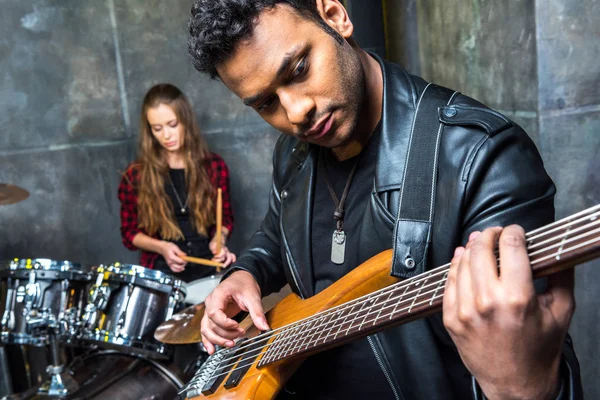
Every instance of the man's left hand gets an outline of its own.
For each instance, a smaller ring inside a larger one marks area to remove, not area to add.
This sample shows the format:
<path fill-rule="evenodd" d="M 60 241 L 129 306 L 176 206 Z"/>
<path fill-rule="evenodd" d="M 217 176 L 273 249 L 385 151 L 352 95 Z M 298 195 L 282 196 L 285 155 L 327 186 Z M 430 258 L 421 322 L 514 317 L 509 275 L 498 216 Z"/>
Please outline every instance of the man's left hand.
<path fill-rule="evenodd" d="M 457 248 L 451 264 L 446 284 L 443 305 L 443 321 L 457 347 L 463 362 L 476 379 L 488 399 L 554 399 L 560 388 L 559 370 L 562 348 L 575 305 L 573 296 L 574 274 L 572 269 L 549 276 L 547 290 L 542 294 L 536 294 L 526 246 L 525 234 L 521 227 L 514 225 L 504 228 L 489 228 L 482 232 L 473 232 L 465 248 Z M 500 250 L 500 270 L 494 252 L 497 242 Z"/>

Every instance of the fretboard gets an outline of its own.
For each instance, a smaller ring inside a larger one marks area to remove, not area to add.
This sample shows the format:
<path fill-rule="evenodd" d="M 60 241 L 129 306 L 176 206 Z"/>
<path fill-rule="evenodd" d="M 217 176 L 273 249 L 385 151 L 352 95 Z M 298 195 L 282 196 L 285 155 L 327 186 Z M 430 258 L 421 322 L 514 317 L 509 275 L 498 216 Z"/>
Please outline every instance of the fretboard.
<path fill-rule="evenodd" d="M 448 264 L 356 299 L 281 328 L 269 335 L 271 339 L 265 345 L 266 349 L 259 362 L 258 367 L 282 360 L 299 356 L 380 331 L 392 325 L 399 325 L 440 311 L 449 267 Z M 600 255 L 600 205 L 526 234 L 528 252 L 535 277 L 540 277 L 572 267 L 577 264 L 590 260 Z"/>

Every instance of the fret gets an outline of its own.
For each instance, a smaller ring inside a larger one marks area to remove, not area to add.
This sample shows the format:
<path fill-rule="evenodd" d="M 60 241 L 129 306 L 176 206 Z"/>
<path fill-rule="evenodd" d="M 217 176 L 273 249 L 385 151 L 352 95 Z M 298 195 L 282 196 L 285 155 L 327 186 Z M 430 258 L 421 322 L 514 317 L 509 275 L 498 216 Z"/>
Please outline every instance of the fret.
<path fill-rule="evenodd" d="M 352 314 L 352 310 L 357 306 L 354 306 L 349 309 L 347 308 L 340 310 L 343 311 L 345 314 L 345 316 L 341 323 L 339 324 L 339 328 L 335 335 L 334 334 L 334 339 L 336 339 L 339 334 L 340 334 L 344 327 L 344 325 L 350 314 Z"/>
<path fill-rule="evenodd" d="M 398 306 L 398 305 L 402 303 L 402 300 L 408 291 L 409 287 L 410 289 L 412 278 L 411 280 L 404 282 L 406 286 L 405 290 L 396 303 L 391 313 L 390 314 L 390 320 L 395 315 L 396 309 Z"/>
<path fill-rule="evenodd" d="M 416 286 L 420 284 L 420 286 L 417 292 L 414 296 L 413 300 L 407 312 L 410 313 L 411 313 L 412 309 L 414 306 L 425 284 L 429 278 L 429 276 L 427 276 L 423 282 L 416 282 L 415 285 Z"/>
<path fill-rule="evenodd" d="M 335 318 L 331 320 L 331 326 L 325 338 L 323 343 L 325 343 L 328 341 L 329 337 L 333 330 L 336 326 L 337 322 L 336 321 L 342 313 L 341 310 L 337 310 L 334 314 Z"/>
<path fill-rule="evenodd" d="M 317 320 L 313 320 L 307 325 L 303 328 L 301 335 L 301 339 L 302 339 L 299 343 L 297 347 L 300 351 L 307 339 L 311 338 L 313 335 L 313 328 L 315 324 L 316 326 Z M 305 348 L 306 349 L 310 343 L 309 339 L 308 342 Z M 294 350 L 297 349 L 295 345 Z"/>
<path fill-rule="evenodd" d="M 298 333 L 300 329 L 300 324 L 296 324 L 290 331 L 290 335 L 286 338 L 286 342 L 282 350 L 283 357 L 286 357 L 293 353 L 293 346 L 297 337 L 297 333 Z"/>
<path fill-rule="evenodd" d="M 363 318 L 360 324 L 357 329 L 357 330 L 361 330 L 361 329 L 369 314 L 369 310 L 373 308 L 374 304 L 376 303 L 376 299 L 371 298 L 367 301 L 363 301 L 363 305 L 359 311 L 359 315 L 354 319 L 357 320 L 360 313 L 368 303 L 369 305 Z M 348 333 L 350 329 L 349 327 L 348 331 Z"/>
<path fill-rule="evenodd" d="M 564 247 L 565 244 L 568 238 L 572 227 L 570 226 L 569 226 L 566 231 L 558 249 L 557 253 L 556 257 L 555 255 L 556 260 L 560 260 Z"/>
<path fill-rule="evenodd" d="M 383 303 L 374 319 L 373 324 L 374 325 L 376 324 L 381 314 L 381 313 L 386 306 L 386 305 L 390 300 L 394 294 L 395 290 L 396 289 L 391 289 L 389 295 L 387 298 Z"/>
<path fill-rule="evenodd" d="M 440 288 L 445 287 L 445 282 L 446 282 L 449 271 L 447 269 L 442 278 L 438 283 L 432 297 L 430 302 L 429 305 L 432 305 Z"/>
<path fill-rule="evenodd" d="M 264 362 L 268 363 L 279 358 L 283 351 L 283 349 L 289 339 L 291 333 L 291 329 L 284 329 L 276 335 L 274 340 L 268 345 L 268 348 L 263 357 Z"/>
<path fill-rule="evenodd" d="M 324 330 L 322 326 L 323 321 L 326 321 L 326 317 L 322 314 L 315 322 L 314 326 L 315 328 L 315 333 L 318 333 L 319 335 L 313 342 L 308 344 L 313 344 L 316 345 L 321 335 L 323 330 Z M 306 348 L 310 347 L 307 344 Z"/>
<path fill-rule="evenodd" d="M 335 316 L 340 313 L 336 311 L 337 312 L 330 312 L 327 314 L 331 314 L 328 321 L 327 322 L 328 315 L 324 315 L 323 317 L 326 321 L 325 327 L 320 331 L 319 335 L 315 341 L 315 344 L 318 344 L 320 339 L 323 334 L 327 329 L 327 326 L 330 325 L 329 332 L 332 330 L 335 325 L 335 320 L 334 316 Z M 323 340 L 322 344 L 326 343 L 328 337 L 328 333 Z"/>

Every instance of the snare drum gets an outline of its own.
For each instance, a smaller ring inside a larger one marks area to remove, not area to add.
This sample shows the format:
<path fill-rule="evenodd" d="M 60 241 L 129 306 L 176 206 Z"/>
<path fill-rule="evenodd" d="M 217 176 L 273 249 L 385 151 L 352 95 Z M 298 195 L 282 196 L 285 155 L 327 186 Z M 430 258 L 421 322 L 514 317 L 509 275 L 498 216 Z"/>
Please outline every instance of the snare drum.
<path fill-rule="evenodd" d="M 182 282 L 170 275 L 136 265 L 115 263 L 107 267 L 99 266 L 96 270 L 96 280 L 89 292 L 88 302 L 82 321 L 83 328 L 81 338 L 102 347 L 114 348 L 126 352 L 160 358 L 168 357 L 170 348 L 154 339 L 153 334 L 157 327 L 172 316 L 174 310 L 184 301 L 186 294 L 185 288 L 181 287 Z"/>
<path fill-rule="evenodd" d="M 208 295 L 213 291 L 220 282 L 223 274 L 216 274 L 208 277 L 202 278 L 188 283 L 184 285 L 187 291 L 187 295 L 185 299 L 185 303 L 192 305 L 203 303 Z"/>
<path fill-rule="evenodd" d="M 85 297 L 85 292 L 91 277 L 90 272 L 83 272 L 80 265 L 67 261 L 61 261 L 39 258 L 37 259 L 15 259 L 7 263 L 0 265 L 0 308 L 2 315 L 0 322 L 0 342 L 6 344 L 18 344 L 38 346 L 44 346 L 48 344 L 48 330 L 51 329 L 61 338 L 68 342 L 77 334 L 77 327 Z"/>

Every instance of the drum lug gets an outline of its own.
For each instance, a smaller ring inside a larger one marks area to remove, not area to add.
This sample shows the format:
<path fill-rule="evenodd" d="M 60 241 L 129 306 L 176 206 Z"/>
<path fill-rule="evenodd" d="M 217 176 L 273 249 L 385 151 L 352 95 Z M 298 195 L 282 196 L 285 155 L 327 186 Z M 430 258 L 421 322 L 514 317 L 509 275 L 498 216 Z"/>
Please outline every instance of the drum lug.
<path fill-rule="evenodd" d="M 12 278 L 8 278 L 8 288 L 6 296 L 5 308 L 0 325 L 1 324 L 2 331 L 9 331 L 14 329 L 15 325 L 15 316 L 12 305 L 14 304 L 14 299 L 15 291 L 12 285 Z"/>
<path fill-rule="evenodd" d="M 102 285 L 104 277 L 104 268 L 100 267 L 98 270 L 98 274 L 95 281 L 90 290 L 88 297 L 88 303 L 85 308 L 85 312 L 82 318 L 82 323 L 85 328 L 93 328 L 97 321 L 98 315 L 98 311 L 104 310 L 107 304 L 110 293 L 110 287 Z"/>
<path fill-rule="evenodd" d="M 128 286 L 128 291 L 125 304 L 124 310 L 119 317 L 116 328 L 119 332 L 122 329 L 125 324 L 125 323 L 127 316 L 127 311 L 129 307 L 129 302 L 131 298 L 131 295 L 134 289 L 134 285 L 130 283 Z"/>
<path fill-rule="evenodd" d="M 170 294 L 169 299 L 168 308 L 165 320 L 169 320 L 172 316 L 174 312 L 176 305 L 183 301 L 184 299 L 182 295 L 181 289 L 182 281 L 180 280 L 175 280 L 173 286 L 173 292 Z"/>
<path fill-rule="evenodd" d="M 36 275 L 33 269 L 29 274 L 29 281 L 25 287 L 25 296 L 24 300 L 26 309 L 31 309 L 33 305 L 39 299 L 40 289 L 39 284 L 35 283 Z"/>

